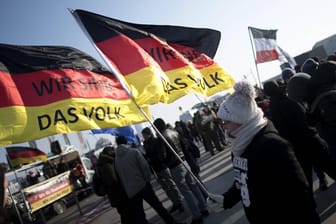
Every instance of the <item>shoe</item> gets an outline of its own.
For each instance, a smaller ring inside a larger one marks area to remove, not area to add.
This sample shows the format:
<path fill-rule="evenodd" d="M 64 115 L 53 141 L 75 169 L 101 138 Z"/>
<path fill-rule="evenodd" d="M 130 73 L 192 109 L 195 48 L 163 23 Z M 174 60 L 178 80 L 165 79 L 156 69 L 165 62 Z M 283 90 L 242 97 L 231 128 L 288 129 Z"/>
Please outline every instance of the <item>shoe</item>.
<path fill-rule="evenodd" d="M 182 204 L 178 204 L 180 205 L 173 205 L 169 212 L 170 213 L 175 213 L 173 212 L 179 211 L 179 213 L 180 213 L 184 212 L 184 208 Z"/>
<path fill-rule="evenodd" d="M 203 210 L 200 212 L 202 217 L 206 217 L 209 216 L 209 212 L 206 208 L 205 210 Z"/>

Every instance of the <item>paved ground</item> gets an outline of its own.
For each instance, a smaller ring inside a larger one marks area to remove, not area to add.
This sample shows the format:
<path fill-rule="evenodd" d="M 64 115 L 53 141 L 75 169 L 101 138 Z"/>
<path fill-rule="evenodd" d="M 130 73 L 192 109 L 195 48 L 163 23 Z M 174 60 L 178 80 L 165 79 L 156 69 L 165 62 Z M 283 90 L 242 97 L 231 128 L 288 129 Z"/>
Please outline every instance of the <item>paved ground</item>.
<path fill-rule="evenodd" d="M 82 213 L 81 215 L 77 206 L 72 206 L 63 214 L 52 218 L 47 221 L 48 224 L 57 224 L 61 223 L 74 224 L 115 224 L 120 223 L 119 217 L 115 209 L 111 208 L 105 198 L 94 196 L 96 195 L 91 195 L 80 202 L 80 206 Z M 229 149 L 227 149 L 211 157 L 210 157 L 209 153 L 202 151 L 201 166 L 201 177 L 209 192 L 214 193 L 223 193 L 232 184 L 233 176 Z M 329 189 L 321 193 L 318 189 L 318 180 L 314 182 L 315 195 L 319 211 L 323 224 L 336 224 L 336 186 L 332 180 L 328 178 L 329 182 Z M 213 203 L 209 202 L 210 215 L 204 219 L 204 224 L 246 224 L 248 223 L 244 215 L 242 208 L 240 204 L 229 210 L 224 210 Z M 164 205 L 168 210 L 171 206 L 171 202 L 167 198 L 165 194 L 155 181 L 153 179 L 153 185 L 157 194 Z M 163 223 L 160 218 L 156 215 L 155 211 L 145 203 L 146 213 L 148 220 L 153 224 Z M 180 221 L 184 220 L 188 222 L 188 218 L 191 212 L 187 211 L 182 214 L 174 214 L 175 218 Z"/>

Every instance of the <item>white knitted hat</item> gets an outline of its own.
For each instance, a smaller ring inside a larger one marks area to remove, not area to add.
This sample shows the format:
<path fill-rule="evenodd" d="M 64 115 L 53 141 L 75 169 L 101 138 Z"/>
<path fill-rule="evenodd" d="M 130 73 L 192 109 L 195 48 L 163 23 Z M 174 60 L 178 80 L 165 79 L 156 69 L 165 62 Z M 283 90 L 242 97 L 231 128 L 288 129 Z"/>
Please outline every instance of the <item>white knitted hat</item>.
<path fill-rule="evenodd" d="M 248 82 L 244 80 L 244 81 L 237 82 L 234 86 L 234 92 L 224 101 L 222 103 L 216 115 L 223 120 L 228 120 L 240 124 L 244 124 L 256 116 L 262 111 L 258 107 L 255 100 L 256 94 L 254 87 Z"/>

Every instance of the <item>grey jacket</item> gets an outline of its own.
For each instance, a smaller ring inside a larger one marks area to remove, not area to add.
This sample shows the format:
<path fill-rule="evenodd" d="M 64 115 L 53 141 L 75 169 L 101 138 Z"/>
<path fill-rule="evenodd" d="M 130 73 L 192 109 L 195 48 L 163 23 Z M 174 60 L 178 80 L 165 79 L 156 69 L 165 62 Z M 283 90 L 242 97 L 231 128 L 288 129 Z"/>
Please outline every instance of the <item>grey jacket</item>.
<path fill-rule="evenodd" d="M 147 162 L 141 153 L 141 152 L 136 149 L 130 147 L 130 146 L 122 144 L 117 147 L 116 152 L 116 158 L 115 162 L 116 170 L 128 196 L 130 198 L 134 197 L 138 192 L 140 192 L 151 179 L 151 172 L 149 166 Z"/>

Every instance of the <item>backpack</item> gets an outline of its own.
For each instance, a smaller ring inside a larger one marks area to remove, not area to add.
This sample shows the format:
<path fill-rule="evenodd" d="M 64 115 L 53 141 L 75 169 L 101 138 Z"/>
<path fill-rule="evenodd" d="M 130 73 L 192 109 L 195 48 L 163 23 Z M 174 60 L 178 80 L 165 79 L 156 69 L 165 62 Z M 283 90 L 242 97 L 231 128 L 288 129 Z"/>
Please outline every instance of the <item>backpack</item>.
<path fill-rule="evenodd" d="M 105 196 L 107 193 L 107 191 L 103 180 L 101 176 L 98 171 L 99 170 L 96 170 L 93 176 L 92 185 L 93 192 L 98 196 Z"/>

